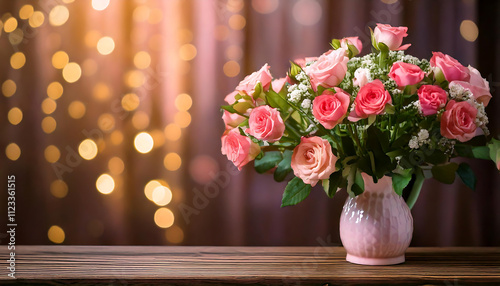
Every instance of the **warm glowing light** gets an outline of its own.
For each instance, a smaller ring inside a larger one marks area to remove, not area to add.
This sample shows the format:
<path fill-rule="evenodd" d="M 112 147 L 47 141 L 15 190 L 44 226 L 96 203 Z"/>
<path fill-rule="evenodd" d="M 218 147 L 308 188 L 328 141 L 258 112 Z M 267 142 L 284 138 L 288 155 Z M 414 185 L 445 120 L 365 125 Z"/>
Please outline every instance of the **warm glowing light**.
<path fill-rule="evenodd" d="M 132 111 L 138 108 L 138 107 L 140 103 L 139 97 L 135 94 L 133 93 L 129 93 L 125 95 L 124 96 L 121 101 L 121 104 L 124 110 L 128 111 Z"/>
<path fill-rule="evenodd" d="M 83 159 L 87 160 L 91 160 L 97 156 L 98 150 L 97 144 L 92 140 L 90 139 L 84 139 L 79 145 L 78 150 L 79 154 Z"/>
<path fill-rule="evenodd" d="M 41 107 L 43 112 L 48 115 L 48 114 L 52 114 L 56 109 L 57 107 L 57 103 L 51 98 L 47 98 L 43 100 Z"/>
<path fill-rule="evenodd" d="M 25 64 L 26 63 L 26 59 L 25 55 L 21 52 L 17 52 L 13 54 L 10 59 L 10 63 L 13 69 L 18 69 L 22 68 Z"/>
<path fill-rule="evenodd" d="M 148 18 L 148 22 L 151 24 L 156 24 L 160 23 L 163 17 L 163 14 L 161 10 L 157 8 L 153 9 L 152 9 Z"/>
<path fill-rule="evenodd" d="M 59 150 L 56 146 L 52 145 L 50 145 L 46 147 L 44 151 L 44 155 L 47 162 L 52 163 L 54 163 L 58 161 L 60 157 L 61 154 Z"/>
<path fill-rule="evenodd" d="M 112 157 L 108 162 L 108 167 L 111 173 L 115 175 L 117 175 L 121 174 L 124 170 L 125 166 L 123 161 L 121 158 L 117 157 Z"/>
<path fill-rule="evenodd" d="M 151 132 L 151 136 L 153 137 L 154 145 L 155 148 L 162 146 L 165 142 L 165 136 L 161 129 L 156 129 Z"/>
<path fill-rule="evenodd" d="M 49 98 L 56 100 L 62 96 L 63 92 L 63 86 L 58 82 L 53 82 L 49 84 L 47 88 L 47 94 Z"/>
<path fill-rule="evenodd" d="M 15 93 L 17 89 L 16 83 L 12 80 L 8 79 L 9 80 L 4 81 L 2 85 L 2 94 L 6 97 L 10 97 L 15 94 Z"/>
<path fill-rule="evenodd" d="M 176 153 L 172 152 L 167 154 L 164 159 L 164 165 L 167 170 L 171 171 L 175 171 L 179 169 L 182 163 L 182 160 L 180 156 Z"/>
<path fill-rule="evenodd" d="M 137 22 L 142 22 L 146 21 L 149 17 L 151 12 L 150 8 L 147 6 L 144 5 L 136 7 L 133 13 L 133 20 Z"/>
<path fill-rule="evenodd" d="M 67 53 L 63 51 L 57 51 L 52 57 L 52 65 L 57 69 L 62 69 L 67 65 L 69 61 L 69 57 Z"/>
<path fill-rule="evenodd" d="M 92 5 L 93 9 L 98 10 L 96 11 L 101 11 L 107 8 L 110 2 L 110 0 L 92 0 Z"/>
<path fill-rule="evenodd" d="M 67 82 L 72 83 L 78 81 L 81 76 L 82 71 L 81 70 L 80 66 L 76 63 L 74 62 L 70 62 L 64 67 L 62 73 L 63 77 Z"/>
<path fill-rule="evenodd" d="M 110 88 L 106 83 L 100 82 L 94 86 L 92 94 L 94 98 L 100 101 L 104 101 L 110 98 L 111 96 L 111 92 Z"/>
<path fill-rule="evenodd" d="M 176 112 L 174 119 L 175 125 L 176 123 L 179 127 L 184 128 L 190 125 L 191 121 L 191 116 L 189 112 L 185 111 L 181 111 L 177 113 Z"/>
<path fill-rule="evenodd" d="M 8 121 L 13 125 L 17 125 L 21 122 L 23 118 L 23 114 L 20 108 L 15 107 L 11 109 L 10 109 L 8 113 Z"/>
<path fill-rule="evenodd" d="M 114 51 L 115 45 L 114 41 L 111 37 L 105 36 L 107 37 L 102 37 L 97 43 L 97 49 L 99 53 L 103 55 L 107 55 Z"/>
<path fill-rule="evenodd" d="M 143 73 L 141 71 L 137 70 L 131 70 L 125 74 L 125 82 L 127 85 L 128 86 L 132 88 L 136 88 L 141 86 L 143 85 L 145 81 L 145 77 Z"/>
<path fill-rule="evenodd" d="M 226 49 L 225 54 L 228 59 L 235 60 L 235 61 L 240 60 L 243 56 L 243 51 L 241 47 L 237 45 L 231 45 Z"/>
<path fill-rule="evenodd" d="M 164 132 L 165 136 L 168 140 L 172 141 L 176 141 L 177 140 L 181 137 L 181 129 L 178 125 L 174 124 L 169 124 L 165 127 Z"/>
<path fill-rule="evenodd" d="M 9 17 L 4 23 L 4 25 L 3 27 L 5 32 L 8 33 L 12 32 L 13 31 L 17 28 L 18 24 L 17 19 L 13 17 Z"/>
<path fill-rule="evenodd" d="M 170 209 L 166 208 L 160 208 L 155 212 L 154 219 L 154 220 L 157 226 L 163 228 L 168 228 L 173 225 L 174 221 L 174 215 L 172 211 Z"/>
<path fill-rule="evenodd" d="M 12 45 L 17 45 L 21 43 L 23 39 L 24 35 L 24 32 L 20 29 L 18 28 L 16 29 L 8 35 L 9 41 Z"/>
<path fill-rule="evenodd" d="M 72 101 L 68 107 L 68 112 L 71 118 L 72 117 L 74 119 L 79 119 L 83 117 L 85 115 L 86 109 L 85 105 L 82 102 L 78 101 Z"/>
<path fill-rule="evenodd" d="M 82 64 L 83 74 L 86 76 L 93 76 L 97 71 L 97 65 L 96 61 L 90 58 L 88 58 L 84 60 Z"/>
<path fill-rule="evenodd" d="M 304 26 L 311 26 L 317 24 L 320 20 L 322 16 L 322 9 L 320 5 L 317 1 L 313 0 L 300 0 L 294 4 L 293 9 L 293 17 L 295 21 Z"/>
<path fill-rule="evenodd" d="M 97 123 L 99 128 L 103 131 L 108 132 L 114 129 L 115 127 L 115 119 L 112 114 L 107 113 L 103 113 L 105 114 L 100 115 Z"/>
<path fill-rule="evenodd" d="M 21 150 L 19 146 L 15 143 L 11 143 L 6 147 L 5 151 L 7 158 L 13 161 L 15 161 L 19 158 L 21 154 Z"/>
<path fill-rule="evenodd" d="M 69 16 L 69 11 L 67 7 L 62 5 L 58 5 L 53 7 L 49 14 L 49 21 L 51 25 L 56 26 L 60 26 L 64 24 L 68 20 Z"/>
<path fill-rule="evenodd" d="M 158 187 L 166 185 L 167 184 L 163 184 L 160 180 L 150 180 L 145 186 L 144 191 L 145 195 L 149 200 L 153 201 L 153 191 Z"/>
<path fill-rule="evenodd" d="M 136 53 L 134 57 L 134 65 L 139 69 L 145 69 L 149 67 L 151 62 L 151 57 L 148 52 L 144 51 L 139 51 L 141 52 Z"/>
<path fill-rule="evenodd" d="M 111 143 L 114 145 L 120 145 L 123 141 L 123 134 L 120 130 L 116 130 L 112 132 L 110 136 Z"/>
<path fill-rule="evenodd" d="M 186 111 L 190 109 L 192 105 L 192 99 L 189 94 L 183 93 L 177 96 L 175 100 L 175 104 L 176 108 L 180 111 Z"/>
<path fill-rule="evenodd" d="M 278 8 L 279 4 L 279 0 L 252 0 L 252 5 L 253 9 L 259 13 L 264 14 L 268 14 L 273 12 Z"/>
<path fill-rule="evenodd" d="M 56 180 L 52 182 L 50 186 L 50 191 L 53 196 L 57 198 L 65 198 L 68 192 L 68 187 L 66 183 L 64 181 L 60 180 Z"/>
<path fill-rule="evenodd" d="M 242 0 L 228 0 L 226 4 L 226 7 L 228 11 L 235 13 L 237 13 L 243 9 L 244 5 L 244 1 Z"/>
<path fill-rule="evenodd" d="M 237 14 L 235 14 L 231 16 L 228 21 L 229 27 L 234 30 L 241 30 L 245 27 L 246 23 L 245 17 L 242 17 L 244 16 Z"/>
<path fill-rule="evenodd" d="M 192 60 L 196 55 L 197 54 L 197 50 L 195 46 L 191 44 L 185 44 L 180 47 L 179 54 L 181 60 L 188 61 Z"/>
<path fill-rule="evenodd" d="M 40 27 L 44 22 L 45 18 L 44 14 L 40 11 L 35 11 L 31 16 L 29 19 L 29 25 L 34 28 Z"/>
<path fill-rule="evenodd" d="M 112 177 L 108 174 L 101 174 L 96 181 L 96 187 L 99 192 L 103 194 L 109 194 L 113 191 L 115 187 L 115 183 Z"/>
<path fill-rule="evenodd" d="M 26 20 L 30 18 L 33 14 L 34 13 L 34 9 L 32 5 L 27 4 L 27 5 L 22 6 L 19 12 L 19 17 L 24 20 Z"/>
<path fill-rule="evenodd" d="M 476 23 L 470 20 L 463 20 L 461 23 L 460 28 L 460 32 L 463 38 L 466 40 L 470 42 L 474 42 L 477 38 L 479 33 L 478 27 L 477 27 Z"/>
<path fill-rule="evenodd" d="M 381 0 L 383 3 L 388 4 L 393 4 L 397 2 L 399 0 Z"/>
<path fill-rule="evenodd" d="M 176 244 L 180 243 L 183 241 L 184 237 L 184 233 L 182 229 L 178 226 L 177 225 L 173 225 L 173 226 L 167 229 L 165 233 L 166 240 L 171 243 Z"/>
<path fill-rule="evenodd" d="M 51 242 L 58 244 L 63 243 L 65 239 L 65 235 L 64 230 L 60 227 L 56 225 L 54 225 L 50 227 L 48 231 L 48 237 Z"/>
<path fill-rule="evenodd" d="M 48 116 L 44 118 L 41 123 L 42 129 L 46 134 L 49 134 L 55 131 L 57 125 L 56 121 L 53 117 L 49 116 Z"/>
<path fill-rule="evenodd" d="M 183 28 L 185 29 L 179 29 L 177 32 L 177 34 L 178 42 L 183 43 L 187 43 L 191 42 L 193 38 L 193 34 L 191 30 L 189 29 Z"/>
<path fill-rule="evenodd" d="M 101 37 L 101 33 L 99 31 L 95 30 L 91 30 L 87 32 L 86 33 L 84 39 L 85 45 L 90 48 L 96 47 L 98 42 Z"/>
<path fill-rule="evenodd" d="M 150 152 L 152 149 L 154 145 L 154 141 L 152 137 L 149 133 L 145 132 L 140 132 L 142 133 L 137 134 L 134 140 L 134 145 L 137 151 L 144 154 Z"/>
<path fill-rule="evenodd" d="M 158 186 L 153 190 L 152 197 L 153 202 L 159 206 L 164 206 L 171 202 L 172 198 L 172 193 L 170 189 L 164 186 Z"/>
<path fill-rule="evenodd" d="M 147 113 L 142 111 L 137 111 L 132 118 L 132 125 L 138 130 L 142 130 L 148 127 L 149 125 L 150 120 L 149 117 Z"/>
<path fill-rule="evenodd" d="M 229 77 L 233 77 L 237 76 L 240 72 L 240 66 L 238 62 L 232 60 L 227 62 L 226 62 L 223 67 L 224 74 Z"/>

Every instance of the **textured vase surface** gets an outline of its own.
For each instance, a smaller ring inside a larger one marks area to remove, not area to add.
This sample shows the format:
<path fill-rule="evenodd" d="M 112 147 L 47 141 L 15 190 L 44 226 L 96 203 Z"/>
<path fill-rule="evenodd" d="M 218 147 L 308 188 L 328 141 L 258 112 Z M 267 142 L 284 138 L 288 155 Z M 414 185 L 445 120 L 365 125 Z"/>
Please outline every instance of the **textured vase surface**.
<path fill-rule="evenodd" d="M 413 230 L 413 221 L 410 210 L 402 197 L 396 194 L 392 187 L 392 179 L 386 176 L 374 183 L 371 176 L 362 173 L 366 190 L 360 195 L 353 198 L 348 197 L 344 205 L 340 220 L 340 236 L 347 253 L 346 260 L 352 263 L 368 265 L 389 265 L 403 263 L 405 259 L 405 252 L 411 241 Z"/>

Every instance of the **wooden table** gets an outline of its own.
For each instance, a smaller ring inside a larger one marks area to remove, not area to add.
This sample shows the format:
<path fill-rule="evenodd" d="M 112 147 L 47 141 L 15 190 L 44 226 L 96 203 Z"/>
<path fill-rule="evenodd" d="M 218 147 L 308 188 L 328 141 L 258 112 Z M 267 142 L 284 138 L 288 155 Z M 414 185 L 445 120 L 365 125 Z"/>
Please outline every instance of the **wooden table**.
<path fill-rule="evenodd" d="M 345 250 L 339 247 L 179 247 L 155 246 L 16 246 L 16 281 L 4 274 L 0 278 L 0 283 L 47 284 L 53 285 L 64 284 L 110 284 L 114 285 L 153 284 L 183 285 L 188 284 L 237 284 L 280 285 L 287 284 L 298 285 L 376 284 L 443 285 L 500 285 L 500 248 L 410 248 L 407 253 L 407 260 L 404 264 L 392 266 L 364 266 L 351 264 L 345 261 Z M 7 246 L 1 249 L 3 266 L 7 253 Z M 2 265 L 2 274 L 6 271 Z"/>

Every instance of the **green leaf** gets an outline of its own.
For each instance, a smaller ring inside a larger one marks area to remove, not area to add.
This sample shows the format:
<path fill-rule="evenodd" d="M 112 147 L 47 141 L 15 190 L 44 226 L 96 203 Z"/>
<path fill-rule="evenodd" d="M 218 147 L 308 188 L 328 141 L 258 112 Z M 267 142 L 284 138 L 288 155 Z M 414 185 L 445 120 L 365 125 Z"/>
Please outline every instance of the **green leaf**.
<path fill-rule="evenodd" d="M 473 171 L 470 166 L 466 163 L 460 163 L 456 172 L 466 186 L 473 190 L 475 190 L 477 179 Z"/>
<path fill-rule="evenodd" d="M 393 174 L 392 179 L 392 184 L 394 189 L 397 194 L 401 196 L 404 188 L 408 185 L 411 180 L 412 176 L 412 169 L 407 169 L 400 172 L 402 173 L 397 173 Z"/>
<path fill-rule="evenodd" d="M 224 105 L 220 107 L 222 108 L 221 109 L 225 110 L 231 113 L 238 113 L 238 111 L 237 111 L 232 107 L 234 106 L 228 105 Z"/>
<path fill-rule="evenodd" d="M 349 195 L 349 196 L 354 197 L 364 192 L 364 182 L 361 173 L 357 167 L 358 166 L 351 166 L 349 173 L 347 177 L 347 191 Z"/>
<path fill-rule="evenodd" d="M 336 194 L 338 188 L 341 186 L 343 178 L 342 175 L 342 171 L 340 170 L 331 174 L 328 180 L 323 180 L 323 187 L 328 197 L 331 198 Z"/>
<path fill-rule="evenodd" d="M 290 69 L 288 73 L 289 77 L 295 80 L 297 79 L 294 77 L 302 71 L 302 68 L 298 65 L 295 63 L 291 61 L 291 65 Z"/>
<path fill-rule="evenodd" d="M 286 117 L 289 113 L 290 106 L 288 102 L 277 93 L 270 89 L 266 94 L 266 98 L 270 106 L 274 108 L 279 108 L 283 117 Z"/>
<path fill-rule="evenodd" d="M 378 43 L 378 49 L 383 53 L 388 53 L 389 51 L 389 49 L 387 45 L 383 43 Z"/>
<path fill-rule="evenodd" d="M 378 50 L 378 48 L 376 44 L 375 38 L 374 37 L 374 33 L 371 27 L 369 27 L 371 39 L 372 46 L 376 49 Z"/>
<path fill-rule="evenodd" d="M 251 103 L 246 101 L 241 101 L 243 102 L 236 102 L 233 106 L 234 110 L 236 110 L 236 112 L 240 114 L 244 114 L 248 109 L 252 107 L 252 105 Z"/>
<path fill-rule="evenodd" d="M 394 114 L 395 112 L 395 107 L 391 104 L 386 104 L 385 108 L 385 112 L 388 114 Z"/>
<path fill-rule="evenodd" d="M 331 44 L 332 48 L 336 50 L 340 48 L 341 46 L 340 40 L 336 39 L 333 39 L 331 42 Z"/>
<path fill-rule="evenodd" d="M 286 150 L 283 154 L 283 158 L 281 161 L 277 166 L 277 168 L 274 173 L 274 177 L 275 181 L 280 182 L 284 180 L 288 174 L 292 171 L 291 164 L 292 151 L 290 150 Z"/>
<path fill-rule="evenodd" d="M 255 87 L 253 95 L 253 98 L 256 99 L 261 95 L 263 89 L 262 84 L 261 82 L 258 82 Z"/>
<path fill-rule="evenodd" d="M 497 161 L 496 161 L 499 155 L 498 155 L 500 151 L 500 141 L 493 138 L 492 138 L 489 144 L 487 145 L 489 150 L 488 155 L 489 155 L 489 159 L 493 160 L 496 164 Z M 478 146 L 477 148 L 479 148 Z"/>
<path fill-rule="evenodd" d="M 259 173 L 264 173 L 268 171 L 277 166 L 279 162 L 283 159 L 281 152 L 277 151 L 268 151 L 270 152 L 266 152 L 262 158 L 258 160 L 255 160 L 254 165 L 255 170 Z"/>
<path fill-rule="evenodd" d="M 439 181 L 446 184 L 451 184 L 454 182 L 455 178 L 455 172 L 456 172 L 458 168 L 458 164 L 457 164 L 453 162 L 450 163 L 441 165 L 437 165 L 433 166 L 431 170 L 433 177 L 434 178 Z"/>
<path fill-rule="evenodd" d="M 488 149 L 488 146 L 472 146 L 468 145 L 456 144 L 455 146 L 455 150 L 459 156 L 472 158 L 489 160 L 490 158 L 491 146 L 490 144 Z"/>
<path fill-rule="evenodd" d="M 304 183 L 299 177 L 294 177 L 287 185 L 284 191 L 282 201 L 281 207 L 290 206 L 295 205 L 303 201 L 310 193 L 311 189 L 311 185 Z"/>

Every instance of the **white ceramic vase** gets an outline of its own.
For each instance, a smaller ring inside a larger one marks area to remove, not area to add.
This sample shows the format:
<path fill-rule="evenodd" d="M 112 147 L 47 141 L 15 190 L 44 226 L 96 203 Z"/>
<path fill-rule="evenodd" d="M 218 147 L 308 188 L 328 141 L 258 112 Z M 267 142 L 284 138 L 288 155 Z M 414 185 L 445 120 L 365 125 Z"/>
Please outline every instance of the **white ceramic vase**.
<path fill-rule="evenodd" d="M 405 252 L 411 241 L 413 230 L 413 221 L 410 210 L 402 197 L 396 194 L 392 187 L 392 178 L 386 176 L 374 183 L 372 177 L 362 173 L 366 190 L 362 194 L 353 198 L 349 197 L 344 205 L 340 220 L 340 236 L 347 253 L 346 260 L 352 263 L 368 265 L 389 265 L 403 263 L 405 259 Z"/>

